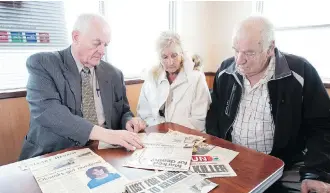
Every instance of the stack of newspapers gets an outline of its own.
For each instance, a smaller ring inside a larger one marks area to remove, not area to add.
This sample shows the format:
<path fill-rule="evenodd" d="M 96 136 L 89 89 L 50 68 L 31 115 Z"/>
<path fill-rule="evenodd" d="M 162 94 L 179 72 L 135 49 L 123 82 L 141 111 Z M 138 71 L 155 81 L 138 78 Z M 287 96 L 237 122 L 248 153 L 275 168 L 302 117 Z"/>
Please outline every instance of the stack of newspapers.
<path fill-rule="evenodd" d="M 21 162 L 20 166 L 22 170 L 30 169 L 43 193 L 90 193 L 121 193 L 125 192 L 130 193 L 178 192 L 197 193 L 208 192 L 218 186 L 206 178 L 237 176 L 228 163 L 237 156 L 238 152 L 233 151 L 204 143 L 204 138 L 200 136 L 191 135 L 171 130 L 167 133 L 141 133 L 140 136 L 146 148 L 136 150 L 123 162 L 125 167 L 130 167 L 156 170 L 153 175 L 144 177 L 136 181 L 130 181 L 123 175 L 101 157 L 88 148 L 70 151 L 53 156 L 42 158 L 34 158 Z"/>
<path fill-rule="evenodd" d="M 200 136 L 192 135 L 170 130 L 168 133 L 149 133 L 148 135 L 144 133 L 140 135 L 145 148 L 136 150 L 134 152 L 127 160 L 123 166 L 130 167 L 148 169 L 171 171 L 189 171 L 200 174 L 205 177 L 225 177 L 236 176 L 236 174 L 229 164 L 233 159 L 237 156 L 238 152 L 204 143 L 204 138 Z"/>

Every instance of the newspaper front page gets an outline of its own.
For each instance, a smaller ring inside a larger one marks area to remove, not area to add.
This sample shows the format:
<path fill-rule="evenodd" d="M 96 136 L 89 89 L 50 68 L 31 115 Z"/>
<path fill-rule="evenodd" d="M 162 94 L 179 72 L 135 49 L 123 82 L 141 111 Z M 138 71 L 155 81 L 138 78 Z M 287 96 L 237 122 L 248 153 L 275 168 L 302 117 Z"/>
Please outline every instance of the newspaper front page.
<path fill-rule="evenodd" d="M 199 156 L 194 155 L 193 157 L 192 155 L 192 160 L 190 168 L 190 171 L 200 174 L 205 177 L 209 178 L 216 177 L 226 177 L 237 176 L 236 174 L 229 164 L 230 163 L 223 162 L 218 160 L 221 160 L 216 156 L 211 156 L 207 155 Z"/>
<path fill-rule="evenodd" d="M 29 168 L 36 180 L 43 193 L 104 193 L 108 192 L 121 193 L 125 191 L 125 186 L 129 181 L 113 167 L 99 156 L 86 147 L 85 149 L 70 151 L 50 157 L 38 160 L 34 163 L 29 163 Z"/>
<path fill-rule="evenodd" d="M 192 160 L 190 168 L 190 171 L 201 174 L 203 176 L 208 178 L 217 177 L 226 177 L 237 176 L 235 172 L 229 164 L 238 154 L 238 152 L 227 149 L 212 145 L 204 143 L 200 143 L 197 147 L 196 145 L 193 153 Z"/>
<path fill-rule="evenodd" d="M 154 193 L 158 192 L 167 193 L 206 193 L 218 186 L 214 183 L 204 178 L 200 175 L 196 173 L 186 172 L 174 172 L 164 171 L 143 179 L 129 183 L 126 187 L 126 193 Z"/>

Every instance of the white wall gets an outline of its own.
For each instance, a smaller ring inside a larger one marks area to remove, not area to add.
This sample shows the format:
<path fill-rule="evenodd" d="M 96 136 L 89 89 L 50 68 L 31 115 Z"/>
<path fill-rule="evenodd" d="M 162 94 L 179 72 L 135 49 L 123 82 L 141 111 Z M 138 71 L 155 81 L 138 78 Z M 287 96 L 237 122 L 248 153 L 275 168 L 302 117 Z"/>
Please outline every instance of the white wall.
<path fill-rule="evenodd" d="M 204 65 L 204 72 L 215 72 L 217 69 L 219 64 L 225 59 L 232 56 L 232 48 L 231 41 L 232 31 L 236 23 L 248 16 L 252 13 L 252 1 L 212 1 L 207 2 L 195 1 L 181 1 L 178 6 L 178 17 L 177 29 L 183 40 L 185 49 L 191 53 L 197 53 L 202 57 Z"/>

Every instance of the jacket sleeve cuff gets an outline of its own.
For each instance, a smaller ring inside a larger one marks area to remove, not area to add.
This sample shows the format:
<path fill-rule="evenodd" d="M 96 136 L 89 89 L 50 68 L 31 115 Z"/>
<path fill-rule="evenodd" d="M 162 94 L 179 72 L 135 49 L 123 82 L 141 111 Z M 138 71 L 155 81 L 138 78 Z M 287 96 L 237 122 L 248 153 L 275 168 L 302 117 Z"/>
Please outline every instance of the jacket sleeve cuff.
<path fill-rule="evenodd" d="M 121 127 L 122 125 L 121 129 L 126 129 L 126 124 L 128 121 L 132 119 L 133 115 L 129 112 L 125 113 L 122 117 L 121 125 L 122 123 Z"/>
<path fill-rule="evenodd" d="M 89 140 L 90 134 L 92 129 L 94 125 L 88 121 L 86 120 L 84 120 L 77 125 L 76 134 L 73 140 L 74 141 L 76 146 L 85 146 L 86 144 Z"/>
<path fill-rule="evenodd" d="M 300 181 L 302 181 L 306 179 L 322 181 L 328 183 L 330 183 L 330 173 L 324 172 L 326 171 L 318 170 L 309 170 L 305 168 L 304 168 L 300 170 Z"/>

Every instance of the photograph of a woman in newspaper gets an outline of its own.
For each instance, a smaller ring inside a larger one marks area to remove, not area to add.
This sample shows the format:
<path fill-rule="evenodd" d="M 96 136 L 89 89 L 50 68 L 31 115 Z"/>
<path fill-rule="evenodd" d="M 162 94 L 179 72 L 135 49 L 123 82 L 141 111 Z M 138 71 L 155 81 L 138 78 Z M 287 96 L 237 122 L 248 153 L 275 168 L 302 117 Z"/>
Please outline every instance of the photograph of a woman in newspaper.
<path fill-rule="evenodd" d="M 86 175 L 91 179 L 87 184 L 90 189 L 92 189 L 99 186 L 114 180 L 121 177 L 118 173 L 109 173 L 106 167 L 102 166 L 97 166 L 95 167 L 90 168 L 86 171 Z"/>

